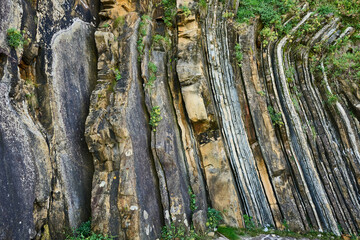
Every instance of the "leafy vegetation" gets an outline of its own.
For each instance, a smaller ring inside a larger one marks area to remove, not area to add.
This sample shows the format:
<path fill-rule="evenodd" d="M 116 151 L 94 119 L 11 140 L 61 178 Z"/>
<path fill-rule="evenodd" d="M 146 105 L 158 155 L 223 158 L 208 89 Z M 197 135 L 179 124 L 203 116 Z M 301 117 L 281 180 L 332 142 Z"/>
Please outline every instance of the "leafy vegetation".
<path fill-rule="evenodd" d="M 164 9 L 164 20 L 165 24 L 169 27 L 172 27 L 172 23 L 175 16 L 176 16 L 177 10 L 176 5 L 176 1 L 174 0 L 162 0 L 162 4 Z"/>
<path fill-rule="evenodd" d="M 196 205 L 196 196 L 193 191 L 191 187 L 189 186 L 188 192 L 190 199 L 190 207 L 191 211 L 195 212 L 194 211 L 198 208 Z"/>
<path fill-rule="evenodd" d="M 295 10 L 296 4 L 295 0 L 241 0 L 240 5 L 238 9 L 237 16 L 237 21 L 241 23 L 242 22 L 248 22 L 250 18 L 252 18 L 259 14 L 262 23 L 267 27 L 274 25 L 278 30 L 282 28 L 282 15 L 296 11 Z"/>
<path fill-rule="evenodd" d="M 242 65 L 241 63 L 243 59 L 242 47 L 238 42 L 235 46 L 235 54 L 237 62 L 239 67 L 243 66 Z"/>
<path fill-rule="evenodd" d="M 150 114 L 150 120 L 149 125 L 153 126 L 152 127 L 152 131 L 156 132 L 156 128 L 158 125 L 158 124 L 162 119 L 161 115 L 160 117 L 161 112 L 160 111 L 160 107 L 158 106 L 154 106 L 152 109 L 152 110 Z"/>
<path fill-rule="evenodd" d="M 301 239 L 305 238 L 314 239 L 325 240 L 329 240 L 333 239 L 335 240 L 339 240 L 342 238 L 331 233 L 325 232 L 310 231 L 306 233 L 296 233 L 289 230 L 289 227 L 285 219 L 282 223 L 284 227 L 284 230 L 280 230 L 269 227 L 265 227 L 265 228 L 257 226 L 253 221 L 251 217 L 244 215 L 243 218 L 244 218 L 245 228 L 236 228 L 225 226 L 218 226 L 218 232 L 222 234 L 226 237 L 231 240 L 235 240 L 239 239 L 239 236 L 251 236 L 253 237 L 262 234 L 274 234 L 278 236 L 285 237 L 301 238 Z"/>
<path fill-rule="evenodd" d="M 119 69 L 115 69 L 114 72 L 115 76 L 115 80 L 117 81 L 121 80 L 122 77 L 120 72 Z"/>
<path fill-rule="evenodd" d="M 243 217 L 246 230 L 247 229 L 254 229 L 256 227 L 254 222 L 253 221 L 251 216 L 245 215 Z"/>
<path fill-rule="evenodd" d="M 140 62 L 142 55 L 143 57 L 145 45 L 144 42 L 144 38 L 147 34 L 146 29 L 148 23 L 146 22 L 151 19 L 150 18 L 148 15 L 144 15 L 140 18 L 142 19 L 139 25 L 139 37 L 137 43 L 137 48 L 139 55 L 138 59 Z"/>
<path fill-rule="evenodd" d="M 87 222 L 82 223 L 78 228 L 73 230 L 71 235 L 69 235 L 65 238 L 68 240 L 110 240 L 115 238 L 111 237 L 110 237 L 106 235 L 105 236 L 101 234 L 97 234 L 91 231 L 91 221 L 87 221 Z"/>
<path fill-rule="evenodd" d="M 187 17 L 190 15 L 191 15 L 191 10 L 189 9 L 187 5 L 183 5 L 182 7 L 181 5 L 181 9 L 184 15 Z"/>
<path fill-rule="evenodd" d="M 332 92 L 327 92 L 327 103 L 330 105 L 334 105 L 338 100 L 338 99 L 337 95 L 330 93 Z"/>
<path fill-rule="evenodd" d="M 120 26 L 124 25 L 125 21 L 125 20 L 124 16 L 120 16 L 116 18 L 113 23 L 113 28 L 118 28 Z"/>
<path fill-rule="evenodd" d="M 216 231 L 217 228 L 221 220 L 223 219 L 221 215 L 220 211 L 217 210 L 212 208 L 208 208 L 207 215 L 208 221 L 207 219 L 206 226 L 212 231 Z"/>
<path fill-rule="evenodd" d="M 207 7 L 207 0 L 199 0 L 199 4 L 200 8 L 206 9 Z"/>
<path fill-rule="evenodd" d="M 148 66 L 149 74 L 149 78 L 146 84 L 145 85 L 146 88 L 150 88 L 154 86 L 153 85 L 157 77 L 156 76 L 157 71 L 158 71 L 157 67 L 153 62 L 149 62 Z"/>
<path fill-rule="evenodd" d="M 25 42 L 23 35 L 18 30 L 14 28 L 11 28 L 7 30 L 7 41 L 9 45 L 10 46 L 14 48 L 22 47 L 24 44 L 24 40 Z"/>
<path fill-rule="evenodd" d="M 268 111 L 270 115 L 270 117 L 273 123 L 273 125 L 277 125 L 280 126 L 284 125 L 284 124 L 281 117 L 283 115 L 279 112 L 276 112 L 272 106 L 268 106 Z"/>

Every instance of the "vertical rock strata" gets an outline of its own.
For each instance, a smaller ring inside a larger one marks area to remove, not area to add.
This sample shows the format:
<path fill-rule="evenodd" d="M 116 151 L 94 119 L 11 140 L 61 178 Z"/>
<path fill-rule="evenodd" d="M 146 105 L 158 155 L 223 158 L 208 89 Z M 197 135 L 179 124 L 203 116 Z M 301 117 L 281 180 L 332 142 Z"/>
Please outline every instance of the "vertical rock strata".
<path fill-rule="evenodd" d="M 96 2 L 80 3 L 73 3 L 54 1 L 1 1 L 0 50 L 1 61 L 0 74 L 1 95 L 0 146 L 1 152 L 0 157 L 3 168 L 0 179 L 2 188 L 0 200 L 0 239 L 40 239 L 44 236 L 54 238 L 63 238 L 63 233 L 78 226 L 90 217 L 91 180 L 93 173 L 93 162 L 84 138 L 85 120 L 88 114 L 90 94 L 95 84 L 96 49 L 93 34 L 97 6 Z M 17 48 L 10 47 L 7 42 L 7 32 L 9 28 L 21 29 L 26 41 Z"/>
<path fill-rule="evenodd" d="M 221 211 L 224 224 L 234 227 L 246 227 L 250 219 L 256 224 L 301 232 L 313 230 L 328 231 L 339 235 L 343 233 L 358 234 L 360 226 L 360 166 L 359 140 L 360 98 L 358 82 L 349 76 L 356 70 L 350 65 L 347 70 L 348 78 L 344 79 L 336 70 L 343 57 L 358 52 L 359 41 L 347 42 L 348 37 L 358 33 L 354 28 L 343 24 L 342 19 L 330 14 L 322 16 L 304 6 L 296 16 L 284 15 L 287 34 L 268 40 L 260 33 L 264 26 L 258 16 L 241 25 L 234 19 L 241 1 L 235 0 L 210 0 L 206 1 L 184 0 L 107 0 L 69 1 L 65 0 L 21 1 L 2 0 L 0 6 L 0 128 L 0 239 L 64 239 L 72 230 L 91 218 L 92 230 L 121 239 L 158 239 L 164 226 L 181 229 L 185 232 L 205 229 L 208 207 Z M 26 40 L 20 47 L 11 47 L 6 39 L 9 28 L 19 29 Z M 325 56 L 323 48 L 338 48 L 333 63 Z"/>

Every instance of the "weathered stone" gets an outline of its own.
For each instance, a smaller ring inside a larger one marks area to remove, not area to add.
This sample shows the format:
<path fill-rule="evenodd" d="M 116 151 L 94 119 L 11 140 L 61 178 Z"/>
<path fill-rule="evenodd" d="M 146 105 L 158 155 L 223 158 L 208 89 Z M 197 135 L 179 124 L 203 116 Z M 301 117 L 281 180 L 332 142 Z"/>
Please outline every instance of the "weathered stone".
<path fill-rule="evenodd" d="M 201 233 L 205 233 L 206 231 L 206 223 L 207 221 L 206 212 L 202 210 L 198 210 L 200 211 L 196 211 L 192 216 L 192 220 L 195 231 Z"/>

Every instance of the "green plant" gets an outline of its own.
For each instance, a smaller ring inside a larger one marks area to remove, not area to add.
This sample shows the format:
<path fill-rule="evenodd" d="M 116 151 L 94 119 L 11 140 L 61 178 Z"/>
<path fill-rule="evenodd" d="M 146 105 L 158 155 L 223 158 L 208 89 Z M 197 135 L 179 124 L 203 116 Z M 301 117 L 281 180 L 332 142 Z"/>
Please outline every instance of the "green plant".
<path fill-rule="evenodd" d="M 327 103 L 330 105 L 334 105 L 338 100 L 338 99 L 337 95 L 333 94 L 332 93 L 328 91 L 327 94 Z"/>
<path fill-rule="evenodd" d="M 183 5 L 182 7 L 181 5 L 181 9 L 183 13 L 185 16 L 185 17 L 189 17 L 187 16 L 191 15 L 191 11 L 188 7 L 187 5 Z"/>
<path fill-rule="evenodd" d="M 219 226 L 217 231 L 223 235 L 228 239 L 231 240 L 235 240 L 239 239 L 239 235 L 238 230 L 237 228 L 224 226 Z"/>
<path fill-rule="evenodd" d="M 244 222 L 246 230 L 247 229 L 254 229 L 256 227 L 254 221 L 253 223 L 252 217 L 245 214 L 246 215 L 243 215 Z"/>
<path fill-rule="evenodd" d="M 189 186 L 188 192 L 190 199 L 190 207 L 191 211 L 195 212 L 194 211 L 198 208 L 196 205 L 196 196 L 193 192 L 192 188 Z"/>
<path fill-rule="evenodd" d="M 157 34 L 153 36 L 153 43 L 158 44 L 162 43 L 165 48 L 170 48 L 171 44 L 171 41 L 169 37 L 165 36 L 165 37 L 158 34 Z"/>
<path fill-rule="evenodd" d="M 237 62 L 239 67 L 243 66 L 242 65 L 241 63 L 243 59 L 242 47 L 240 43 L 237 43 L 235 46 L 235 53 Z"/>
<path fill-rule="evenodd" d="M 225 11 L 222 16 L 224 17 L 222 18 L 233 18 L 235 14 L 231 12 Z"/>
<path fill-rule="evenodd" d="M 273 123 L 273 125 L 277 125 L 280 126 L 284 125 L 284 124 L 281 117 L 283 115 L 279 112 L 276 112 L 272 106 L 268 106 L 268 111 L 270 115 L 270 117 Z"/>
<path fill-rule="evenodd" d="M 105 236 L 101 234 L 97 234 L 91 231 L 91 222 L 89 221 L 82 223 L 78 228 L 73 230 L 71 235 L 66 236 L 66 239 L 69 240 L 110 240 L 114 238 L 106 235 Z"/>
<path fill-rule="evenodd" d="M 154 106 L 152 109 L 152 110 L 150 114 L 150 120 L 149 125 L 153 126 L 152 127 L 152 131 L 154 131 L 155 132 L 159 122 L 163 119 L 162 118 L 160 115 L 160 107 L 158 106 Z"/>
<path fill-rule="evenodd" d="M 277 40 L 277 38 L 278 34 L 273 30 L 268 27 L 264 27 L 260 33 L 260 35 L 262 39 L 263 46 L 265 47 L 271 42 Z"/>
<path fill-rule="evenodd" d="M 282 224 L 284 227 L 285 231 L 290 231 L 289 228 L 289 226 L 286 220 L 287 219 L 283 219 Z"/>
<path fill-rule="evenodd" d="M 332 13 L 336 12 L 336 8 L 333 7 L 335 6 L 329 5 L 321 5 L 317 10 L 317 12 L 321 15 L 329 15 L 327 14 Z"/>
<path fill-rule="evenodd" d="M 124 16 L 120 16 L 116 18 L 113 23 L 113 28 L 115 28 L 115 29 L 119 27 L 120 26 L 124 25 L 125 21 L 125 20 Z"/>
<path fill-rule="evenodd" d="M 267 27 L 271 25 L 275 25 L 275 28 L 280 29 L 284 28 L 281 22 L 282 20 L 281 16 L 292 11 L 295 11 L 296 2 L 293 0 L 289 0 L 285 1 L 281 0 L 241 0 L 240 3 L 237 14 L 237 21 L 241 23 L 242 22 L 248 22 L 250 18 L 252 18 L 259 14 L 261 20 L 263 24 Z"/>
<path fill-rule="evenodd" d="M 115 76 L 115 80 L 117 81 L 121 80 L 122 77 L 120 71 L 117 69 L 115 69 L 114 72 Z"/>
<path fill-rule="evenodd" d="M 292 83 L 294 79 L 293 77 L 295 73 L 295 71 L 294 67 L 289 67 L 287 70 L 286 68 L 285 75 L 287 79 L 287 82 L 291 83 L 291 81 Z"/>
<path fill-rule="evenodd" d="M 210 230 L 211 231 L 216 231 L 217 227 L 222 219 L 223 219 L 221 215 L 220 211 L 217 210 L 212 208 L 208 208 L 207 215 L 208 221 L 207 219 L 206 225 Z"/>
<path fill-rule="evenodd" d="M 22 47 L 25 41 L 23 35 L 18 30 L 14 28 L 11 28 L 7 30 L 7 41 L 10 46 L 14 48 Z"/>
<path fill-rule="evenodd" d="M 261 90 L 261 91 L 256 92 L 261 96 L 265 96 L 267 94 L 265 92 Z"/>
<path fill-rule="evenodd" d="M 207 0 L 199 0 L 199 6 L 204 9 L 208 8 L 207 7 Z"/>
<path fill-rule="evenodd" d="M 138 59 L 140 62 L 142 55 L 143 57 L 145 45 L 143 39 L 144 41 L 144 38 L 147 34 L 146 29 L 148 25 L 148 22 L 151 18 L 147 15 L 143 15 L 139 24 L 139 37 L 137 43 L 137 49 L 139 54 Z"/>
<path fill-rule="evenodd" d="M 170 240 L 179 238 L 180 239 L 185 239 L 185 228 L 182 226 L 175 227 L 174 223 L 170 223 L 172 224 L 169 226 L 165 226 L 162 228 L 161 235 L 161 239 L 166 240 Z"/>
<path fill-rule="evenodd" d="M 146 88 L 151 88 L 153 85 L 157 77 L 156 76 L 157 71 L 158 71 L 156 66 L 153 62 L 149 62 L 148 67 L 149 71 L 149 75 L 150 75 L 148 80 L 146 84 L 145 85 Z"/>
<path fill-rule="evenodd" d="M 100 27 L 105 28 L 111 27 L 110 26 L 110 24 L 109 23 L 105 23 Z"/>
<path fill-rule="evenodd" d="M 176 0 L 162 0 L 162 4 L 164 9 L 164 20 L 165 24 L 169 27 L 172 27 L 172 23 L 173 19 L 176 15 L 177 11 L 176 4 Z"/>

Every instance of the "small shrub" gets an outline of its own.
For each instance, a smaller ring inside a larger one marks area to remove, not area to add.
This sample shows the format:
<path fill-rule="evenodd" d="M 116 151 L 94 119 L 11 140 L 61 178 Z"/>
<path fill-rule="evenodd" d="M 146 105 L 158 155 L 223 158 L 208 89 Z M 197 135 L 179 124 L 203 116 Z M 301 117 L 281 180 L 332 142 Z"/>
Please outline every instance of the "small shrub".
<path fill-rule="evenodd" d="M 264 48 L 265 47 L 271 42 L 277 40 L 277 33 L 269 28 L 270 27 L 265 27 L 260 33 L 262 40 Z"/>
<path fill-rule="evenodd" d="M 11 28 L 7 30 L 7 41 L 10 46 L 14 48 L 22 47 L 24 43 L 24 38 L 20 32 L 20 31 L 14 28 Z"/>
<path fill-rule="evenodd" d="M 162 118 L 160 115 L 160 107 L 158 106 L 154 106 L 152 109 L 151 113 L 150 114 L 150 120 L 149 125 L 153 126 L 152 127 L 152 131 L 156 132 L 156 127 L 157 127 L 159 122 L 163 119 Z"/>
<path fill-rule="evenodd" d="M 172 27 L 172 22 L 177 13 L 176 2 L 175 0 L 162 0 L 162 4 L 164 9 L 164 21 L 167 27 Z"/>
<path fill-rule="evenodd" d="M 245 215 L 243 216 L 245 227 L 246 229 L 250 229 L 250 230 L 255 228 L 256 226 L 252 219 L 252 217 L 247 215 Z"/>
<path fill-rule="evenodd" d="M 221 215 L 220 211 L 217 210 L 212 208 L 208 208 L 207 215 L 208 221 L 207 219 L 206 225 L 210 230 L 211 231 L 216 231 L 217 229 L 217 227 L 222 219 L 223 219 Z"/>

